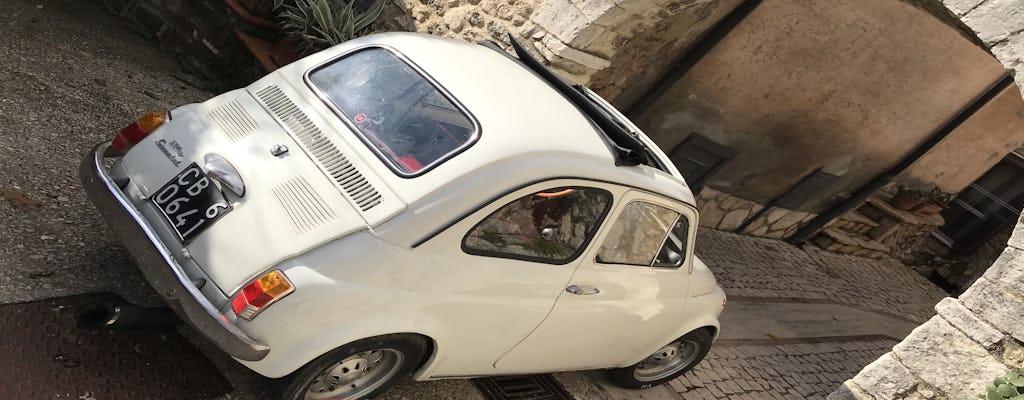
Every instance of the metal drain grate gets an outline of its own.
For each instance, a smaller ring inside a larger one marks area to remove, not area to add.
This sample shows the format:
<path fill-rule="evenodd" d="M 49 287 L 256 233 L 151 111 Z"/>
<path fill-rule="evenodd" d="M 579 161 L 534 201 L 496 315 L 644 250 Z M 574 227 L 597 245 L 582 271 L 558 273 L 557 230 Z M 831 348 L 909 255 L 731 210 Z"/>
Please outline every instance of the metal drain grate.
<path fill-rule="evenodd" d="M 480 378 L 470 380 L 488 400 L 574 400 L 573 396 L 566 391 L 549 373 L 542 375 L 530 375 Z"/>

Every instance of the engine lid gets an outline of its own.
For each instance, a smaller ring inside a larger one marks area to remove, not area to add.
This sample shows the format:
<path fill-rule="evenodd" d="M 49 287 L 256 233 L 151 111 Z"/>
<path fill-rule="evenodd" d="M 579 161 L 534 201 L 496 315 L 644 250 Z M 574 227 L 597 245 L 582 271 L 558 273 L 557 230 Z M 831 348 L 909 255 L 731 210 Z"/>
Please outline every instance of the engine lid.
<path fill-rule="evenodd" d="M 395 204 L 385 204 L 389 193 L 376 190 L 384 185 L 372 185 L 373 175 L 363 175 L 362 197 L 351 197 L 336 184 L 336 180 L 324 170 L 316 156 L 307 151 L 308 144 L 302 143 L 245 91 L 235 91 L 210 100 L 185 113 L 178 115 L 130 150 L 122 161 L 130 179 L 148 196 L 153 197 L 157 191 L 193 162 L 204 167 L 204 156 L 213 153 L 220 155 L 235 168 L 245 184 L 245 194 L 239 197 L 227 189 L 221 191 L 233 208 L 185 244 L 189 254 L 223 292 L 230 295 L 254 277 L 280 262 L 331 240 L 371 226 L 366 216 L 366 210 L 397 212 Z M 370 187 L 375 192 L 366 197 L 365 187 Z M 350 161 L 346 171 L 357 170 Z M 307 117 L 306 125 L 316 127 Z M 331 144 L 320 142 L 319 149 Z M 340 155 L 345 149 L 333 148 Z"/>

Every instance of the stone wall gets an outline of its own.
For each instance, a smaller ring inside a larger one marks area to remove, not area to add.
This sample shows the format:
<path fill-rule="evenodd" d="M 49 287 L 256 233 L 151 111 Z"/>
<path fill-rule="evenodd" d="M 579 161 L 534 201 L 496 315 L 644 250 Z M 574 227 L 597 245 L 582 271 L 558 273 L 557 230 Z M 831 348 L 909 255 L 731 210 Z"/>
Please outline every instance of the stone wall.
<path fill-rule="evenodd" d="M 533 12 L 538 2 L 537 0 L 393 0 L 383 13 L 380 21 L 383 25 L 385 30 L 412 31 L 434 34 L 474 42 L 485 40 L 492 40 L 501 43 L 508 43 L 506 35 L 511 32 L 519 41 L 528 42 L 533 32 L 533 24 L 529 22 L 529 17 Z"/>
<path fill-rule="evenodd" d="M 234 16 L 221 0 L 92 0 L 102 5 L 110 12 L 123 18 L 139 33 L 158 42 L 167 49 L 189 70 L 207 79 L 207 85 L 214 85 L 210 89 L 219 90 L 243 86 L 262 75 L 249 54 L 234 35 L 232 27 L 236 25 Z"/>
<path fill-rule="evenodd" d="M 706 187 L 696 197 L 697 205 L 700 213 L 699 218 L 699 225 L 719 230 L 734 231 L 745 221 L 763 208 L 762 205 Z M 781 239 L 787 237 L 795 231 L 799 226 L 813 218 L 815 214 L 778 208 L 773 208 L 755 219 L 744 229 L 743 233 L 754 236 Z"/>

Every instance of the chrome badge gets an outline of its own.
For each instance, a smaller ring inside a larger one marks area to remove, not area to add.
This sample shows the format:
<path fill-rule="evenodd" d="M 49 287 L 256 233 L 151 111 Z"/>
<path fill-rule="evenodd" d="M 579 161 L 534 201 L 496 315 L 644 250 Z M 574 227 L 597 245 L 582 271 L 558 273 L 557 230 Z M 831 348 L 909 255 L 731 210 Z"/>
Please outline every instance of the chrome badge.
<path fill-rule="evenodd" d="M 270 153 L 274 156 L 280 156 L 285 154 L 289 152 L 289 151 L 288 147 L 282 144 L 276 144 L 271 148 Z"/>

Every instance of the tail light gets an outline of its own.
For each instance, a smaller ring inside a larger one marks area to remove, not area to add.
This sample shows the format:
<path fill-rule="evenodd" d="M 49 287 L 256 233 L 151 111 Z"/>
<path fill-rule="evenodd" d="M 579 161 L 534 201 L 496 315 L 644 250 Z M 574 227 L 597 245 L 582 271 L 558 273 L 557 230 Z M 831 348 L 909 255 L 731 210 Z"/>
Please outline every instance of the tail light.
<path fill-rule="evenodd" d="M 281 271 L 275 270 L 262 275 L 245 286 L 235 295 L 231 302 L 234 312 L 242 319 L 251 320 L 265 308 L 294 291 L 294 287 Z"/>
<path fill-rule="evenodd" d="M 167 112 L 150 112 L 137 120 L 122 130 L 112 141 L 112 147 L 122 154 L 158 128 L 167 121 Z"/>

